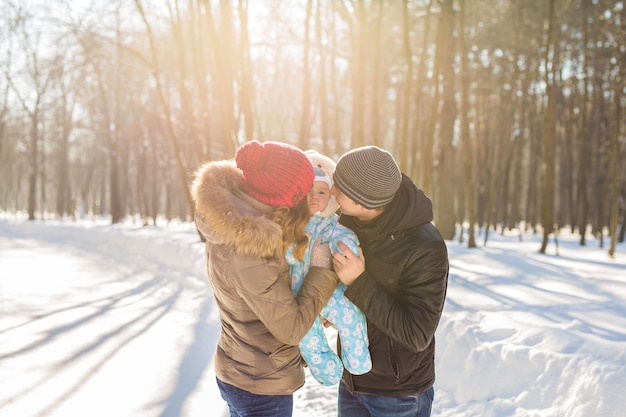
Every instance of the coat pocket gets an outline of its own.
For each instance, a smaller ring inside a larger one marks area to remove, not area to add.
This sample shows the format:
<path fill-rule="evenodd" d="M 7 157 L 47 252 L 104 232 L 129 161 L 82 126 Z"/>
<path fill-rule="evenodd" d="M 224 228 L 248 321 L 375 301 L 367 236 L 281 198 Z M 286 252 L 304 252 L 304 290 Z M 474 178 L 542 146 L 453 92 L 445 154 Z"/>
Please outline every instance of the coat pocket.
<path fill-rule="evenodd" d="M 297 367 L 301 366 L 301 361 L 300 352 L 298 347 L 290 346 L 282 346 L 273 352 L 269 355 L 269 359 L 272 369 L 267 371 L 267 373 L 271 373 L 276 371 L 280 371 L 292 367 Z"/>

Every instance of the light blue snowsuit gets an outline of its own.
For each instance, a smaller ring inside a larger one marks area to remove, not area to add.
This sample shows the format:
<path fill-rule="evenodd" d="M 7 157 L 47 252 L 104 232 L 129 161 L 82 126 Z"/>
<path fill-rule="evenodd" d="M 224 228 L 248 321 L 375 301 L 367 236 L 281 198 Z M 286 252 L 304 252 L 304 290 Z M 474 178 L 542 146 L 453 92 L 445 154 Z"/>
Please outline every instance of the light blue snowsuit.
<path fill-rule="evenodd" d="M 371 370 L 372 365 L 368 345 L 367 328 L 365 315 L 351 302 L 343 294 L 347 286 L 340 282 L 326 306 L 322 309 L 321 314 L 325 319 L 332 323 L 337 330 L 340 340 L 343 362 L 333 350 L 329 347 L 322 323 L 318 316 L 312 327 L 299 343 L 301 353 L 315 379 L 323 385 L 334 385 L 341 380 L 344 366 L 351 373 L 357 375 L 363 374 Z M 309 243 L 302 263 L 293 258 L 292 247 L 287 251 L 287 260 L 290 266 L 292 282 L 292 289 L 295 295 L 301 287 L 304 277 L 309 270 L 311 253 L 313 244 L 320 235 L 322 243 L 328 242 L 331 252 L 338 250 L 337 242 L 342 241 L 358 256 L 358 239 L 352 230 L 338 223 L 338 215 L 334 214 L 328 217 L 313 215 L 305 229 L 309 237 Z"/>

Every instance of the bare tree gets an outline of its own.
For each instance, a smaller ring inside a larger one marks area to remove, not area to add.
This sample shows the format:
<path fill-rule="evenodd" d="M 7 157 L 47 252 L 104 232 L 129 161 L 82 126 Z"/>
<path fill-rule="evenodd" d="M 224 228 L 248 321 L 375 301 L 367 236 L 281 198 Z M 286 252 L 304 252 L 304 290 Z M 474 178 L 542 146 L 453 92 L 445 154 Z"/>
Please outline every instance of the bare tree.
<path fill-rule="evenodd" d="M 543 238 L 540 252 L 545 253 L 547 247 L 549 236 L 553 231 L 553 218 L 554 208 L 553 204 L 554 194 L 554 180 L 553 133 L 554 88 L 553 88 L 556 63 L 551 52 L 553 45 L 552 41 L 553 37 L 552 31 L 554 26 L 554 0 L 549 0 L 548 15 L 546 30 L 546 41 L 544 53 L 544 68 L 547 104 L 544 114 L 542 136 L 542 163 L 541 168 L 543 184 L 542 197 L 542 214 Z"/>
<path fill-rule="evenodd" d="M 442 14 L 440 24 L 440 44 L 437 49 L 441 54 L 441 83 L 442 95 L 441 112 L 438 116 L 439 123 L 438 130 L 438 139 L 434 156 L 437 166 L 437 176 L 435 193 L 436 197 L 436 220 L 438 228 L 445 239 L 452 239 L 455 234 L 456 223 L 455 210 L 455 186 L 453 170 L 457 146 L 453 146 L 454 138 L 454 128 L 458 113 L 455 95 L 456 91 L 456 81 L 454 64 L 456 52 L 456 43 L 454 35 L 456 31 L 453 4 L 453 0 L 441 0 Z"/>
<path fill-rule="evenodd" d="M 618 237 L 618 230 L 620 191 L 620 159 L 621 153 L 619 144 L 623 129 L 622 122 L 622 104 L 623 100 L 626 96 L 623 91 L 626 89 L 626 51 L 623 46 L 626 39 L 626 29 L 624 29 L 624 20 L 626 17 L 626 11 L 622 5 L 620 16 L 615 21 L 620 22 L 617 26 L 617 42 L 615 42 L 615 55 L 619 58 L 616 63 L 613 96 L 614 116 L 612 131 L 610 135 L 609 169 L 610 187 L 610 204 L 609 227 L 610 243 L 608 254 L 614 258 Z"/>
<path fill-rule="evenodd" d="M 30 33 L 25 26 L 21 25 L 20 47 L 24 53 L 25 65 L 22 78 L 18 81 L 14 75 L 5 73 L 9 85 L 30 121 L 30 139 L 29 148 L 30 162 L 28 180 L 28 204 L 27 211 L 29 220 L 35 220 L 37 197 L 37 188 L 42 167 L 40 163 L 40 130 L 42 107 L 44 97 L 50 85 L 55 67 L 54 63 L 58 58 L 42 58 L 38 49 L 42 33 Z M 26 95 L 24 88 L 29 88 L 30 94 Z"/>
<path fill-rule="evenodd" d="M 402 0 L 403 8 L 402 13 L 403 17 L 402 28 L 403 36 L 404 56 L 406 72 L 403 90 L 404 94 L 402 98 L 402 112 L 400 122 L 401 127 L 398 137 L 400 144 L 400 150 L 399 154 L 401 155 L 400 165 L 405 171 L 408 166 L 409 150 L 409 133 L 412 116 L 413 76 L 413 54 L 411 46 L 411 38 L 410 33 L 411 29 L 410 20 L 410 16 L 408 6 L 408 0 Z"/>
<path fill-rule="evenodd" d="M 172 117 L 170 113 L 170 107 L 161 83 L 161 74 L 158 55 L 156 47 L 152 28 L 146 16 L 140 0 L 135 0 L 136 7 L 145 25 L 151 54 L 153 74 L 159 101 L 162 107 L 165 119 L 165 123 L 167 130 L 167 136 L 172 147 L 172 149 L 177 165 L 178 171 L 183 182 L 184 189 L 187 190 L 186 194 L 189 207 L 192 212 L 193 219 L 193 204 L 189 193 L 187 181 L 187 174 L 191 170 L 186 164 L 184 158 L 180 149 L 179 140 L 173 125 Z"/>
<path fill-rule="evenodd" d="M 304 24 L 303 62 L 302 66 L 303 76 L 300 115 L 300 126 L 298 143 L 301 148 L 306 149 L 310 133 L 311 93 L 311 80 L 309 59 L 310 53 L 310 34 L 311 30 L 310 30 L 312 15 L 313 0 L 307 0 Z"/>
<path fill-rule="evenodd" d="M 461 8 L 459 30 L 459 37 L 461 61 L 461 118 L 462 140 L 461 146 L 463 157 L 465 184 L 465 193 L 466 209 L 468 221 L 468 248 L 474 248 L 477 246 L 475 240 L 475 198 L 474 163 L 473 138 L 470 131 L 469 120 L 469 110 L 470 112 L 469 98 L 470 70 L 468 60 L 468 43 L 466 39 L 467 33 L 466 21 L 467 11 L 467 5 L 466 0 L 461 0 Z"/>
<path fill-rule="evenodd" d="M 366 59 L 368 24 L 367 7 L 364 0 L 356 0 L 354 5 L 355 9 L 355 31 L 352 40 L 352 58 L 350 63 L 352 82 L 352 144 L 356 147 L 363 146 L 365 142 L 365 134 L 364 130 L 365 118 L 365 105 L 366 79 L 367 57 Z"/>
<path fill-rule="evenodd" d="M 589 58 L 589 8 L 594 6 L 589 1 L 581 0 L 583 6 L 582 21 L 582 49 L 583 53 L 581 69 L 583 74 L 583 84 L 582 88 L 583 92 L 580 119 L 579 143 L 578 164 L 579 173 L 577 185 L 579 214 L 578 225 L 580 236 L 580 246 L 586 245 L 586 232 L 588 223 L 589 203 L 587 195 L 588 179 L 588 141 L 589 137 L 588 130 L 588 101 L 589 97 L 588 93 L 589 89 L 588 82 L 589 77 L 587 69 Z"/>
<path fill-rule="evenodd" d="M 238 11 L 240 19 L 240 30 L 239 34 L 240 40 L 239 57 L 240 79 L 241 86 L 240 90 L 239 99 L 241 110 L 240 114 L 244 117 L 244 136 L 247 141 L 254 139 L 255 120 L 256 116 L 254 103 L 255 93 L 253 76 L 254 66 L 250 54 L 250 43 L 248 29 L 248 0 L 239 0 L 239 4 Z"/>

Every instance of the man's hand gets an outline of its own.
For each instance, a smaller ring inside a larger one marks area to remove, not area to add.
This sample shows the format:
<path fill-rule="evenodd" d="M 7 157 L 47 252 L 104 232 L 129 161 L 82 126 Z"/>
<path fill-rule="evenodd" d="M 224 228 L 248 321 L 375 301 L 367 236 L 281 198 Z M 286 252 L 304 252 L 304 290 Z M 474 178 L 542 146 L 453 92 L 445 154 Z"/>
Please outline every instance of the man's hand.
<path fill-rule="evenodd" d="M 346 285 L 352 284 L 365 270 L 365 259 L 361 249 L 359 246 L 359 253 L 357 257 L 343 242 L 338 242 L 338 246 L 344 254 L 336 250 L 333 255 L 333 266 L 336 273 L 340 280 Z"/>

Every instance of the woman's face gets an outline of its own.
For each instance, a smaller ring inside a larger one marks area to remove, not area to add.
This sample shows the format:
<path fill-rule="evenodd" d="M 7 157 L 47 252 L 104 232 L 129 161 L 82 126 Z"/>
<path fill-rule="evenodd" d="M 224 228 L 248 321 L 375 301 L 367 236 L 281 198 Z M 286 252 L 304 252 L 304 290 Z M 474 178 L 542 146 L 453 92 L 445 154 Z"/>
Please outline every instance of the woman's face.
<path fill-rule="evenodd" d="M 326 208 L 329 202 L 330 198 L 330 191 L 327 184 L 322 181 L 315 181 L 307 196 L 308 204 L 311 216 L 316 212 L 322 211 Z"/>

